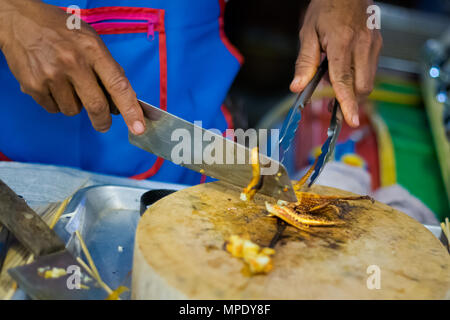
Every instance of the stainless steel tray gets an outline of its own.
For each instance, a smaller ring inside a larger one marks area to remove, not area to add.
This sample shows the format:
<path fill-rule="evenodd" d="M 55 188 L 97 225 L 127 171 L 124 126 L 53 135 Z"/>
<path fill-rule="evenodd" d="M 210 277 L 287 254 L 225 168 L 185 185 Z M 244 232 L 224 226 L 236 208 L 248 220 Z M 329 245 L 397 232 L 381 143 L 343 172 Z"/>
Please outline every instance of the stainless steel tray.
<path fill-rule="evenodd" d="M 82 189 L 73 196 L 61 218 L 55 227 L 55 231 L 67 244 L 68 249 L 75 255 L 80 255 L 81 249 L 73 233 L 76 229 L 80 232 L 89 250 L 103 280 L 110 288 L 114 289 L 123 284 L 131 289 L 131 275 L 135 232 L 140 216 L 140 197 L 150 189 L 106 185 L 104 186 L 95 186 Z M 121 299 L 130 299 L 130 291 L 122 295 Z"/>

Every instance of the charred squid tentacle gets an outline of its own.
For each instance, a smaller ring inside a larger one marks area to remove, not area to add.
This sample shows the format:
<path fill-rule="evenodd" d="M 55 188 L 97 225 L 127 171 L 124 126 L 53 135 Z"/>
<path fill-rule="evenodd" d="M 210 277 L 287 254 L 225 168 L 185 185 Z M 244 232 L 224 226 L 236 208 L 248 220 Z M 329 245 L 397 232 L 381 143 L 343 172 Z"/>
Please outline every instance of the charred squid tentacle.
<path fill-rule="evenodd" d="M 263 182 L 263 177 L 260 173 L 259 151 L 259 147 L 254 147 L 251 151 L 252 178 L 249 184 L 243 191 L 241 194 L 241 200 L 245 201 L 252 200 L 255 194 L 262 188 Z"/>

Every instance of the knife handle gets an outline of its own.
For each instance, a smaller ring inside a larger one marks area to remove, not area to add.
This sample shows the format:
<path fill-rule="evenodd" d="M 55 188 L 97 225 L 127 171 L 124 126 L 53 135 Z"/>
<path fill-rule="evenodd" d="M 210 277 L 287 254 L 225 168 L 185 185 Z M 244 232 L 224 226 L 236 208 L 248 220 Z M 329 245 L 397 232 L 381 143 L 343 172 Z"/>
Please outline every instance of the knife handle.
<path fill-rule="evenodd" d="M 324 59 L 319 66 L 316 72 L 316 73 L 312 79 L 305 88 L 300 94 L 298 99 L 298 103 L 300 106 L 304 106 L 310 99 L 312 97 L 313 93 L 318 85 L 322 78 L 328 70 L 328 61 L 326 57 Z"/>
<path fill-rule="evenodd" d="M 0 179 L 0 223 L 10 231 L 18 240 L 24 246 L 33 253 L 36 257 L 56 252 L 64 249 L 65 245 L 56 234 L 41 218 L 38 214 L 33 211 L 22 198 L 21 198 Z"/>

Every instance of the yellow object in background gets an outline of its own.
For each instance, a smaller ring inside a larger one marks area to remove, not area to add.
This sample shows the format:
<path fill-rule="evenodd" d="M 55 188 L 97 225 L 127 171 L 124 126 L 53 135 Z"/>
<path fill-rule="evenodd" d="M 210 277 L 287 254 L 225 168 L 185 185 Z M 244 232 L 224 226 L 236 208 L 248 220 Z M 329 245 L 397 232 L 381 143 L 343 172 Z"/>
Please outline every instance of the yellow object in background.
<path fill-rule="evenodd" d="M 341 157 L 340 161 L 348 165 L 356 167 L 364 168 L 366 165 L 366 164 L 363 158 L 356 154 L 346 154 Z"/>

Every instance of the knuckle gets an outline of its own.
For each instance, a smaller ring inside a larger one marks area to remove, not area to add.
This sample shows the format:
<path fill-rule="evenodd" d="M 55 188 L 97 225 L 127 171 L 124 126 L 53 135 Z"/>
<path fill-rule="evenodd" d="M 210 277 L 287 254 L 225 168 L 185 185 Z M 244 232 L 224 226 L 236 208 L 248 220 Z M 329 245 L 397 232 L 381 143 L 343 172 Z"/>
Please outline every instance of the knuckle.
<path fill-rule="evenodd" d="M 303 52 L 301 52 L 297 59 L 296 64 L 297 65 L 312 64 L 314 61 L 315 60 L 313 56 L 310 54 Z"/>
<path fill-rule="evenodd" d="M 310 68 L 315 65 L 315 61 L 316 59 L 312 55 L 302 52 L 304 53 L 300 53 L 297 60 L 296 59 L 295 68 L 297 70 L 302 70 Z"/>
<path fill-rule="evenodd" d="M 96 50 L 100 48 L 101 46 L 101 40 L 96 33 L 92 33 L 90 32 L 83 35 L 81 41 L 83 48 L 87 50 Z"/>
<path fill-rule="evenodd" d="M 378 30 L 375 34 L 375 43 L 378 50 L 382 50 L 381 49 L 383 46 L 383 39 L 380 32 Z"/>
<path fill-rule="evenodd" d="M 111 79 L 110 83 L 110 87 L 111 91 L 116 92 L 120 94 L 124 94 L 125 93 L 131 89 L 131 86 L 128 80 L 124 75 L 122 72 L 121 73 L 112 79 Z"/>
<path fill-rule="evenodd" d="M 353 28 L 349 26 L 343 26 L 338 30 L 339 36 L 339 37 L 344 44 L 348 44 L 352 43 L 355 37 L 355 32 Z"/>
<path fill-rule="evenodd" d="M 358 42 L 359 42 L 367 46 L 369 46 L 374 42 L 374 38 L 372 34 L 370 32 L 366 31 L 362 31 L 359 35 L 358 38 Z"/>
<path fill-rule="evenodd" d="M 42 72 L 46 80 L 56 80 L 58 77 L 60 73 L 60 69 L 52 65 L 46 64 L 48 65 L 43 66 L 42 68 Z"/>
<path fill-rule="evenodd" d="M 106 112 L 108 109 L 107 103 L 99 99 L 91 102 L 86 106 L 88 112 L 94 116 L 99 116 Z"/>
<path fill-rule="evenodd" d="M 360 82 L 356 84 L 356 92 L 358 95 L 362 95 L 364 96 L 368 95 L 372 92 L 373 88 L 373 84 L 369 82 Z"/>
<path fill-rule="evenodd" d="M 107 132 L 110 128 L 112 122 L 110 118 L 109 120 L 105 120 L 104 122 L 93 122 L 92 124 L 95 130 L 103 133 Z"/>
<path fill-rule="evenodd" d="M 59 50 L 58 57 L 58 62 L 63 65 L 66 66 L 74 66 L 78 65 L 79 58 L 77 54 L 74 50 L 62 49 L 63 50 Z"/>
<path fill-rule="evenodd" d="M 44 90 L 44 88 L 42 84 L 36 81 L 26 81 L 28 82 L 24 82 L 21 86 L 21 91 L 26 94 L 31 95 L 37 95 L 43 92 Z"/>
<path fill-rule="evenodd" d="M 138 113 L 136 109 L 133 105 L 127 105 L 122 113 L 125 118 L 130 120 L 138 117 Z"/>
<path fill-rule="evenodd" d="M 337 83 L 335 84 L 342 85 L 348 87 L 352 86 L 353 84 L 353 74 L 352 74 L 348 72 L 344 72 L 344 73 L 338 75 L 335 81 Z"/>
<path fill-rule="evenodd" d="M 300 40 L 304 39 L 306 32 L 305 28 L 301 28 L 299 32 L 299 38 Z"/>

